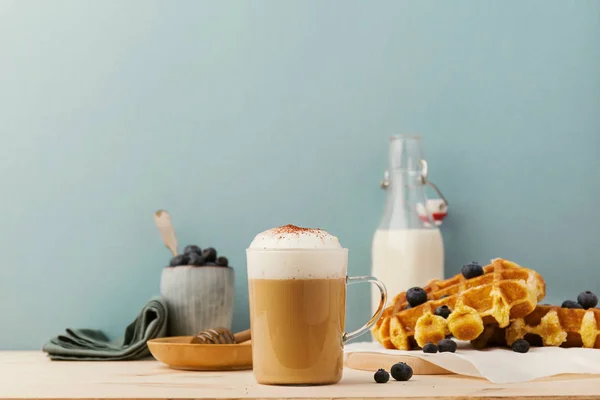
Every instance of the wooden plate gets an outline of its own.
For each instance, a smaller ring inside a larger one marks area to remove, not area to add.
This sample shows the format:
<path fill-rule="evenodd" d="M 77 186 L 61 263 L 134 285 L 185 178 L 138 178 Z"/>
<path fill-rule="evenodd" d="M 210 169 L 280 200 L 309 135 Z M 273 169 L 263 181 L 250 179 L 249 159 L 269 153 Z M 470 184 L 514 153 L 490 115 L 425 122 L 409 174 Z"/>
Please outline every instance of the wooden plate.
<path fill-rule="evenodd" d="M 399 362 L 403 362 L 409 365 L 413 370 L 414 375 L 446 375 L 454 373 L 428 361 L 420 358 L 406 355 L 396 355 L 375 353 L 355 352 L 346 355 L 345 364 L 348 368 L 360 370 L 372 371 L 373 372 L 380 368 L 392 365 Z"/>
<path fill-rule="evenodd" d="M 240 370 L 252 368 L 252 348 L 251 343 L 241 344 L 190 344 L 192 336 L 179 336 L 175 337 L 170 337 L 154 339 L 147 342 L 150 351 L 155 358 L 160 361 L 175 369 L 207 371 Z"/>

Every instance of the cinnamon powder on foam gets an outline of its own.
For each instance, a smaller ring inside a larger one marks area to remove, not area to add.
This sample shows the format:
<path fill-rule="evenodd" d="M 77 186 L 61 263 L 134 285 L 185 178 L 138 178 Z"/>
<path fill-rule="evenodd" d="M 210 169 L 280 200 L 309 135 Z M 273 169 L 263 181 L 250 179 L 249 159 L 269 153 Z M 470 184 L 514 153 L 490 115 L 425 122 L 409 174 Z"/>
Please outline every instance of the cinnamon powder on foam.
<path fill-rule="evenodd" d="M 296 234 L 298 235 L 302 233 L 309 233 L 314 234 L 318 237 L 324 239 L 323 230 L 319 228 L 306 228 L 297 226 L 290 224 L 288 224 L 274 229 L 274 234 L 281 237 L 286 234 Z"/>

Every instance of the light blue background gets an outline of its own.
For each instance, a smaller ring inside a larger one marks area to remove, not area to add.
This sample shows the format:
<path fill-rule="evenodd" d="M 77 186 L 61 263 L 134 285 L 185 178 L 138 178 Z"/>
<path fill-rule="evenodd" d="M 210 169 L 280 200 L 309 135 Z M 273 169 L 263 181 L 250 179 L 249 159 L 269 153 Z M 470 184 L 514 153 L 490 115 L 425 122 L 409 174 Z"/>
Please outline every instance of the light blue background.
<path fill-rule="evenodd" d="M 440 186 L 450 201 L 450 215 L 443 226 L 448 274 L 456 273 L 464 262 L 501 256 L 539 270 L 548 281 L 548 302 L 558 302 L 587 289 L 600 291 L 600 154 L 600 2 L 596 1 L 162 1 L 0 1 L 0 262 L 0 349 L 34 349 L 66 327 L 96 327 L 117 335 L 158 289 L 160 271 L 170 258 L 154 226 L 152 212 L 163 207 L 172 214 L 180 242 L 214 246 L 230 259 L 237 272 L 236 329 L 248 328 L 244 249 L 258 231 L 285 223 L 322 227 L 338 235 L 350 252 L 350 274 L 368 273 L 371 237 L 383 212 L 384 194 L 378 187 L 387 160 L 387 136 L 398 133 L 422 133 L 432 180 Z M 367 288 L 350 288 L 348 328 L 355 328 L 368 317 Z"/>

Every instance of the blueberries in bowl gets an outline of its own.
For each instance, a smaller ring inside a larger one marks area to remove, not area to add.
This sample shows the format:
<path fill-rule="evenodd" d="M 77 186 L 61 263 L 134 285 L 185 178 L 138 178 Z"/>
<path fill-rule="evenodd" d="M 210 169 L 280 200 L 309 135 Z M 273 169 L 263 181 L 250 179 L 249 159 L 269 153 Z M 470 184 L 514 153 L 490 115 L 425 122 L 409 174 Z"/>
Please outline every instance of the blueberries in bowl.
<path fill-rule="evenodd" d="M 227 267 L 228 265 L 228 259 L 226 257 L 222 256 L 221 256 L 217 258 L 216 264 L 220 266 Z"/>
<path fill-rule="evenodd" d="M 182 266 L 184 265 L 188 265 L 189 260 L 188 256 L 184 254 L 180 254 L 172 258 L 169 265 L 172 267 Z"/>
<path fill-rule="evenodd" d="M 213 248 L 207 248 L 203 251 L 202 255 L 203 254 L 207 262 L 215 262 L 217 258 L 217 253 L 215 249 Z"/>
<path fill-rule="evenodd" d="M 185 254 L 189 254 L 193 252 L 200 254 L 202 254 L 202 251 L 200 247 L 196 245 L 187 245 L 184 249 L 183 253 Z"/>
<path fill-rule="evenodd" d="M 229 267 L 229 262 L 227 257 L 221 256 L 217 258 L 217 252 L 215 248 L 209 247 L 202 250 L 198 245 L 186 245 L 182 254 L 178 254 L 171 259 L 169 263 L 169 267 L 188 266 L 192 266 L 196 267 L 209 266 Z"/>
<path fill-rule="evenodd" d="M 202 255 L 196 252 L 190 252 L 188 255 L 189 261 L 189 265 L 198 266 L 200 266 L 205 265 L 206 261 L 205 257 Z"/>

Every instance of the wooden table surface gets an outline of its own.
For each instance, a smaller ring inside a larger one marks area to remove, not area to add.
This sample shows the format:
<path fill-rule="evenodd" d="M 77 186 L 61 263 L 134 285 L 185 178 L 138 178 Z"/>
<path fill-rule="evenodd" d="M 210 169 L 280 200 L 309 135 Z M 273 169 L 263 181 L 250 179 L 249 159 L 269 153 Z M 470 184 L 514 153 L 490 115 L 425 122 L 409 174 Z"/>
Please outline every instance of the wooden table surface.
<path fill-rule="evenodd" d="M 154 360 L 122 362 L 52 362 L 41 352 L 6 352 L 0 352 L 0 399 L 42 398 L 47 399 L 116 399 L 291 399 L 307 398 L 337 400 L 362 398 L 367 399 L 426 398 L 459 399 L 470 397 L 489 399 L 501 397 L 517 399 L 526 398 L 554 398 L 559 399 L 600 398 L 600 376 L 566 376 L 533 382 L 516 384 L 492 384 L 485 380 L 450 375 L 442 376 L 415 376 L 408 382 L 391 381 L 385 384 L 374 384 L 372 373 L 348 369 L 344 372 L 344 379 L 337 385 L 314 387 L 287 387 L 265 386 L 256 384 L 250 371 L 226 372 L 198 372 L 173 370 Z"/>

